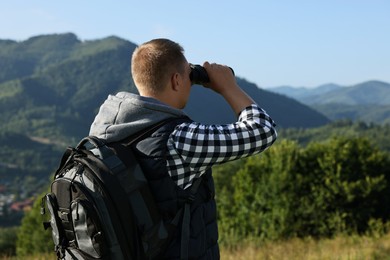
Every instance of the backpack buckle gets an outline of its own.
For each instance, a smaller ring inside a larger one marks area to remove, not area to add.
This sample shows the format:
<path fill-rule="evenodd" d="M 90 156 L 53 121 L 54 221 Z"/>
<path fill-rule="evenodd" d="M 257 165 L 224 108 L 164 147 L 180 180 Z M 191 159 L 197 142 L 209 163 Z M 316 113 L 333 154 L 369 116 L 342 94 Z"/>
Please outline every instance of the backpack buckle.
<path fill-rule="evenodd" d="M 196 197 L 195 194 L 190 193 L 186 198 L 185 201 L 185 203 L 191 204 L 195 201 Z"/>

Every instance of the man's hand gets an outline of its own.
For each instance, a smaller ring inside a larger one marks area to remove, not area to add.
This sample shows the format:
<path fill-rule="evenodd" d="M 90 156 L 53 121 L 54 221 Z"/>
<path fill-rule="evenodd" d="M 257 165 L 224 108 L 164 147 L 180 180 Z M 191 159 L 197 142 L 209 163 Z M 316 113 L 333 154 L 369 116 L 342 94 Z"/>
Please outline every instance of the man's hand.
<path fill-rule="evenodd" d="M 210 80 L 210 83 L 205 84 L 204 86 L 211 89 L 216 92 L 223 96 L 232 108 L 236 115 L 237 115 L 245 108 L 256 102 L 251 98 L 239 87 L 231 70 L 228 66 L 213 63 L 213 65 L 206 61 L 203 65 L 207 72 Z"/>
<path fill-rule="evenodd" d="M 210 80 L 210 82 L 206 84 L 203 85 L 208 88 L 209 88 L 222 95 L 223 92 L 228 90 L 234 88 L 238 87 L 234 76 L 232 72 L 229 67 L 222 65 L 214 63 L 210 64 L 209 62 L 204 62 L 203 66 L 206 70 Z"/>

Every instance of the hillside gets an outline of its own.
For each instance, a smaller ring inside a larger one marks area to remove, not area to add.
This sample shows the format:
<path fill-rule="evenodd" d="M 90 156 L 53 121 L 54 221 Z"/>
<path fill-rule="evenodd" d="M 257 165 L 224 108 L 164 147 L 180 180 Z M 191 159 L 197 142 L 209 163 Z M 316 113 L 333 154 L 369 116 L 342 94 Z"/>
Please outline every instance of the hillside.
<path fill-rule="evenodd" d="M 259 88 L 254 84 L 238 77 L 237 80 L 238 84 L 263 108 L 268 112 L 277 123 L 279 127 L 285 128 L 292 127 L 304 128 L 320 126 L 330 122 L 327 118 L 313 109 L 294 100 L 283 95 L 276 94 Z M 231 109 L 223 99 L 212 91 L 200 86 L 194 86 L 191 93 L 190 100 L 185 110 L 195 120 L 206 123 L 228 123 L 235 119 Z"/>
<path fill-rule="evenodd" d="M 136 46 L 131 43 L 115 37 L 109 37 L 103 40 L 81 42 L 72 34 L 59 35 L 38 36 L 21 43 L 14 42 L 7 44 L 6 49 L 0 52 L 2 56 L 6 57 L 9 61 L 0 78 L 0 108 L 3 113 L 0 121 L 2 125 L 0 132 L 16 132 L 30 136 L 52 137 L 65 140 L 74 137 L 79 138 L 87 133 L 88 128 L 100 103 L 111 93 L 126 89 L 134 92 L 135 88 L 129 76 L 130 66 L 128 61 L 130 55 Z M 17 70 L 19 62 L 26 64 L 21 71 Z M 26 56 L 26 62 L 19 61 Z M 0 61 L 4 58 L 0 56 Z"/>
<path fill-rule="evenodd" d="M 359 84 L 347 87 L 338 88 L 319 95 L 314 95 L 308 98 L 304 98 L 300 99 L 303 103 L 308 104 L 335 104 L 358 105 L 390 105 L 390 84 L 388 83 L 377 81 L 368 81 Z"/>
<path fill-rule="evenodd" d="M 322 95 L 323 94 L 334 90 L 338 90 L 341 86 L 336 84 L 330 83 L 328 84 L 320 85 L 320 86 L 313 88 L 301 87 L 283 86 L 271 88 L 269 90 L 276 93 L 282 94 L 295 99 L 302 102 L 305 100 L 310 99 L 310 97 Z"/>
<path fill-rule="evenodd" d="M 277 87 L 269 90 L 294 98 L 300 102 L 310 106 L 314 109 L 325 115 L 332 120 L 347 119 L 355 120 L 360 120 L 368 123 L 372 122 L 385 124 L 390 122 L 390 84 L 379 81 L 369 81 L 347 87 L 342 87 L 334 84 L 330 84 L 313 88 L 309 88 Z"/>

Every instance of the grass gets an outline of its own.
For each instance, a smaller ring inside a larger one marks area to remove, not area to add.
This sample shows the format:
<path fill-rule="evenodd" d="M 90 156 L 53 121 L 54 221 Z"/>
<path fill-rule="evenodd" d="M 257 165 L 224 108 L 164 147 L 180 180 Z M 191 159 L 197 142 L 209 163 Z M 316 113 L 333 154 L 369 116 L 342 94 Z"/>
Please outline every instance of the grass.
<path fill-rule="evenodd" d="M 378 260 L 383 260 L 390 259 L 390 233 L 388 235 L 378 238 L 363 236 L 341 236 L 331 239 L 323 239 L 319 240 L 309 239 L 291 239 L 286 241 L 272 242 L 267 242 L 256 244 L 250 242 L 235 249 L 222 248 L 221 253 L 221 259 L 231 260 L 236 259 L 255 260 L 259 259 L 263 260 L 281 260 L 285 259 L 292 260 L 317 260 L 321 259 L 326 260 Z"/>
<path fill-rule="evenodd" d="M 341 236 L 331 239 L 323 239 L 317 240 L 308 238 L 304 239 L 290 239 L 285 241 L 257 243 L 251 242 L 247 242 L 233 248 L 221 247 L 221 259 L 225 260 L 258 260 L 320 260 L 383 260 L 390 259 L 390 234 L 378 238 L 365 236 Z M 0 257 L 1 260 L 49 260 L 56 259 L 54 253 L 44 255 L 25 257 L 20 258 L 14 257 Z"/>
<path fill-rule="evenodd" d="M 18 257 L 9 257 L 5 256 L 1 257 L 0 255 L 0 260 L 53 260 L 57 259 L 57 258 L 54 252 L 51 254 L 43 254 L 34 256 Z"/>

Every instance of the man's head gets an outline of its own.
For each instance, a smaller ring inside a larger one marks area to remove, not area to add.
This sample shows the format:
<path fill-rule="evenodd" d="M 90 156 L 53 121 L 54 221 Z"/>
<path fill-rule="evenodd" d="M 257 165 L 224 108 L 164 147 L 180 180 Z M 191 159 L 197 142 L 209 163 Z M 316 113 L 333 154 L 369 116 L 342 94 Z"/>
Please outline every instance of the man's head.
<path fill-rule="evenodd" d="M 180 106 L 184 106 L 188 98 L 189 93 L 189 89 L 191 85 L 189 78 L 190 68 L 188 63 L 184 55 L 184 50 L 179 44 L 167 39 L 154 39 L 139 46 L 134 52 L 132 56 L 132 68 L 131 70 L 134 82 L 141 95 L 150 96 L 162 99 L 170 98 L 176 100 L 161 100 L 177 107 Z M 188 89 L 188 93 L 183 91 Z M 174 93 L 177 89 L 179 93 Z M 181 95 L 175 96 L 177 94 Z"/>

